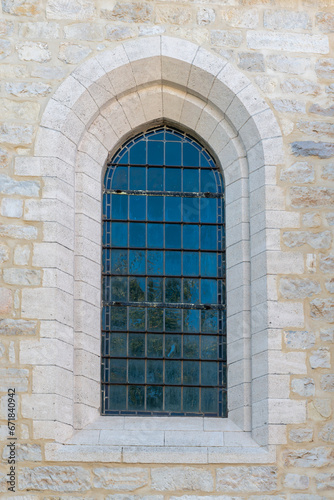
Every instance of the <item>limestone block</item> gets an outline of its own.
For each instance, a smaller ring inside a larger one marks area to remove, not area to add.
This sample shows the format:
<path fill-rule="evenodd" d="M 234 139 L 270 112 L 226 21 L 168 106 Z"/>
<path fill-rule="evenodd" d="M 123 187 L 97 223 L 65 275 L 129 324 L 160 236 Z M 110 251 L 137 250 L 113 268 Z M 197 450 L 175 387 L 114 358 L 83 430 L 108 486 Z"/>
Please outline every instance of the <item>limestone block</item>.
<path fill-rule="evenodd" d="M 248 31 L 246 37 L 248 47 L 252 49 L 259 49 L 280 50 L 288 52 L 316 53 L 323 54 L 328 54 L 329 50 L 329 46 L 328 37 L 323 35 L 298 34 L 292 33 L 279 33 L 263 31 Z"/>
<path fill-rule="evenodd" d="M 6 315 L 10 313 L 12 309 L 13 302 L 12 295 L 12 291 L 8 289 L 1 287 L 0 290 L 0 313 Z"/>
<path fill-rule="evenodd" d="M 158 35 L 163 33 L 166 31 L 165 27 L 160 25 L 156 25 L 150 26 L 143 25 L 139 27 L 139 36 L 143 36 Z"/>
<path fill-rule="evenodd" d="M 290 78 L 281 83 L 281 88 L 282 92 L 289 93 L 311 95 L 315 96 L 319 94 L 321 89 L 320 86 L 306 79 L 301 80 L 297 78 Z"/>
<path fill-rule="evenodd" d="M 37 15 L 40 11 L 39 5 L 40 5 L 38 0 L 2 0 L 2 4 L 3 12 L 14 15 L 21 16 L 33 16 Z"/>
<path fill-rule="evenodd" d="M 321 59 L 317 62 L 315 67 L 316 73 L 319 78 L 332 79 L 333 79 L 334 75 L 334 58 L 329 58 L 325 59 Z"/>
<path fill-rule="evenodd" d="M 132 491 L 147 485 L 149 480 L 148 469 L 138 468 L 116 468 L 103 467 L 99 468 L 93 469 L 94 476 L 93 483 L 95 488 L 102 488 L 110 490 L 127 491 Z"/>
<path fill-rule="evenodd" d="M 307 227 L 316 228 L 320 226 L 321 226 L 321 217 L 319 213 L 309 212 L 302 215 L 302 224 Z"/>
<path fill-rule="evenodd" d="M 291 489 L 304 490 L 308 489 L 309 485 L 309 477 L 305 475 L 302 475 L 289 473 L 285 475 L 284 480 L 284 486 Z"/>
<path fill-rule="evenodd" d="M 301 102 L 301 101 L 285 99 L 272 99 L 272 103 L 275 109 L 280 112 L 285 113 L 306 113 L 306 107 L 305 103 Z"/>
<path fill-rule="evenodd" d="M 244 70 L 256 72 L 264 72 L 265 70 L 264 58 L 263 54 L 256 53 L 242 52 L 238 54 L 239 59 L 238 66 L 238 67 Z"/>
<path fill-rule="evenodd" d="M 291 205 L 296 208 L 307 208 L 311 207 L 332 206 L 334 198 L 334 189 L 327 188 L 323 187 L 294 187 L 290 189 L 290 193 Z"/>
<path fill-rule="evenodd" d="M 92 41 L 99 41 L 103 40 L 104 36 L 103 30 L 103 26 L 95 23 L 75 23 L 77 24 L 72 24 L 64 27 L 65 38 Z"/>
<path fill-rule="evenodd" d="M 95 13 L 95 8 L 93 0 L 73 0 L 70 2 L 65 2 L 62 0 L 48 0 L 46 7 L 46 14 L 47 18 L 51 19 L 55 19 L 84 20 L 89 19 L 93 17 Z"/>
<path fill-rule="evenodd" d="M 10 55 L 11 51 L 11 43 L 7 40 L 0 40 L 0 60 L 5 58 Z"/>
<path fill-rule="evenodd" d="M 307 442 L 311 442 L 313 439 L 313 429 L 311 428 L 297 428 L 295 429 L 291 429 L 289 433 L 289 438 L 293 441 L 298 443 Z"/>
<path fill-rule="evenodd" d="M 309 109 L 309 112 L 323 116 L 333 117 L 334 115 L 334 106 L 329 106 L 331 107 L 325 108 L 323 107 L 318 104 L 312 104 Z M 328 128 L 328 123 L 327 126 Z"/>
<path fill-rule="evenodd" d="M 46 22 L 38 21 L 36 22 L 26 22 L 20 23 L 19 28 L 19 35 L 21 38 L 37 40 L 40 39 L 47 39 L 45 40 L 55 39 L 59 38 L 60 34 L 60 29 L 59 25 L 55 22 Z"/>
<path fill-rule="evenodd" d="M 318 137 L 322 136 L 326 136 L 332 138 L 334 137 L 334 124 L 322 122 L 306 122 L 302 121 L 297 124 L 299 130 L 307 135 L 312 135 Z"/>
<path fill-rule="evenodd" d="M 124 40 L 135 37 L 137 34 L 136 29 L 125 26 L 120 27 L 116 27 L 112 24 L 108 25 L 106 25 L 106 39 L 108 40 L 117 41 Z"/>
<path fill-rule="evenodd" d="M 331 410 L 331 403 L 329 399 L 323 399 L 315 398 L 313 401 L 313 405 L 316 412 L 317 412 L 318 416 L 322 417 L 322 419 L 326 419 L 331 416 L 332 411 Z M 319 418 L 314 419 L 319 421 Z"/>
<path fill-rule="evenodd" d="M 38 462 L 42 461 L 42 454 L 40 445 L 34 444 L 18 443 L 16 448 L 17 454 L 17 460 L 21 462 L 26 461 Z M 7 459 L 9 455 L 9 451 L 8 448 L 5 448 L 3 454 L 2 453 L 3 458 Z"/>
<path fill-rule="evenodd" d="M 16 145 L 28 145 L 32 143 L 33 136 L 34 132 L 34 127 L 31 125 L 22 125 L 11 123 L 2 123 L 0 126 L 0 138 L 1 142 Z"/>
<path fill-rule="evenodd" d="M 292 380 L 291 385 L 292 392 L 301 396 L 305 397 L 309 397 L 314 395 L 315 393 L 315 387 L 314 380 L 310 378 L 307 378 L 299 379 L 296 378 Z"/>
<path fill-rule="evenodd" d="M 227 46 L 236 48 L 240 46 L 243 40 L 243 36 L 241 31 L 237 31 L 235 30 L 231 31 L 223 30 L 212 30 L 211 33 L 211 44 L 218 47 L 223 47 Z"/>
<path fill-rule="evenodd" d="M 9 154 L 7 150 L 3 148 L 0 148 L 0 168 L 6 168 L 9 166 L 9 162 L 10 158 Z"/>
<path fill-rule="evenodd" d="M 327 255 L 320 255 L 320 270 L 324 273 L 333 273 L 334 267 L 334 255 L 330 255 L 326 256 Z"/>
<path fill-rule="evenodd" d="M 7 37 L 11 35 L 12 35 L 14 28 L 14 23 L 9 21 L 3 20 L 1 20 L 0 23 L 0 36 L 4 36 Z"/>
<path fill-rule="evenodd" d="M 321 440 L 326 441 L 324 442 L 334 443 L 334 421 L 332 420 L 324 425 L 319 432 L 319 436 Z"/>
<path fill-rule="evenodd" d="M 277 468 L 268 466 L 260 466 L 246 467 L 240 466 L 238 467 L 226 467 L 222 469 L 217 469 L 217 490 L 227 492 L 229 491 L 238 492 L 248 491 L 246 492 L 267 491 L 276 490 L 277 486 Z"/>
<path fill-rule="evenodd" d="M 183 26 L 189 23 L 192 19 L 192 10 L 187 7 L 183 6 L 184 7 L 170 6 L 165 5 L 157 7 L 156 12 L 156 21 L 160 24 L 168 24 L 180 26 Z"/>
<path fill-rule="evenodd" d="M 28 321 L 17 319 L 19 320 L 9 319 L 2 319 L 0 322 L 0 335 L 36 335 L 37 331 L 37 321 Z"/>
<path fill-rule="evenodd" d="M 14 268 L 7 268 L 3 270 L 3 278 L 5 283 L 13 284 L 17 285 L 34 286 L 40 284 L 41 278 L 41 271 L 35 270 L 24 269 Z"/>
<path fill-rule="evenodd" d="M 59 51 L 58 58 L 68 64 L 77 64 L 88 56 L 92 51 L 89 47 L 78 44 L 65 43 L 61 43 Z"/>
<path fill-rule="evenodd" d="M 7 262 L 5 261 L 9 260 L 10 250 L 8 246 L 3 244 L 0 244 L 0 263 Z"/>
<path fill-rule="evenodd" d="M 333 32 L 334 30 L 334 15 L 330 12 L 320 12 L 316 14 L 316 24 L 322 32 Z"/>
<path fill-rule="evenodd" d="M 142 2 L 117 2 L 112 10 L 108 9 L 101 9 L 101 17 L 115 21 L 130 22 L 142 22 L 146 23 L 153 20 L 153 6 Z"/>
<path fill-rule="evenodd" d="M 1 205 L 1 214 L 6 217 L 16 218 L 20 218 L 22 216 L 23 210 L 23 201 L 18 199 L 6 198 L 4 198 Z M 1 179 L 0 182 L 1 184 Z"/>
<path fill-rule="evenodd" d="M 334 375 L 332 374 L 321 375 L 321 383 L 320 385 L 322 390 L 330 392 L 334 392 Z"/>
<path fill-rule="evenodd" d="M 38 196 L 40 187 L 40 183 L 35 181 L 17 181 L 8 176 L 4 175 L 0 175 L 0 191 L 2 194 L 13 195 L 11 194 L 33 197 Z"/>
<path fill-rule="evenodd" d="M 55 66 L 49 66 L 37 65 L 33 68 L 31 72 L 31 76 L 39 78 L 41 78 L 49 80 L 60 80 L 64 79 L 67 75 L 67 73 L 68 69 L 63 67 Z"/>
<path fill-rule="evenodd" d="M 283 453 L 284 466 L 287 466 L 307 468 L 322 467 L 328 465 L 332 462 L 334 454 L 333 449 L 324 447 L 318 447 L 311 449 L 288 450 Z"/>
<path fill-rule="evenodd" d="M 309 279 L 285 278 L 281 278 L 280 283 L 280 292 L 285 299 L 299 299 L 304 298 L 312 296 L 321 292 L 321 288 L 318 282 L 313 281 Z"/>
<path fill-rule="evenodd" d="M 290 10 L 266 10 L 264 13 L 264 27 L 275 30 L 291 30 L 295 29 L 297 30 L 302 29 L 304 30 L 312 28 L 312 22 L 307 12 L 294 12 Z"/>
<path fill-rule="evenodd" d="M 315 335 L 311 332 L 305 331 L 285 331 L 284 334 L 286 346 L 290 349 L 294 349 L 298 350 L 303 349 L 303 350 L 312 348 L 315 344 L 316 339 Z"/>
<path fill-rule="evenodd" d="M 317 474 L 315 477 L 317 490 L 325 490 L 329 491 L 334 489 L 334 474 L 329 472 L 330 473 L 325 473 Z"/>
<path fill-rule="evenodd" d="M 334 329 L 330 328 L 328 329 L 320 329 L 320 338 L 322 342 L 333 342 L 334 338 Z"/>
<path fill-rule="evenodd" d="M 320 347 L 320 348 L 314 351 L 310 354 L 310 359 L 309 357 L 311 367 L 312 369 L 321 368 L 330 368 L 331 364 L 330 363 L 330 352 L 329 348 L 325 347 Z"/>
<path fill-rule="evenodd" d="M 29 372 L 27 369 L 7 368 L 0 368 L 0 392 L 7 392 L 9 387 L 13 387 L 14 386 L 17 392 L 26 392 L 28 388 L 28 380 Z"/>
<path fill-rule="evenodd" d="M 201 26 L 205 26 L 210 24 L 214 22 L 216 17 L 215 10 L 211 8 L 207 7 L 203 7 L 198 10 L 196 18 L 197 19 L 197 23 Z"/>
<path fill-rule="evenodd" d="M 197 468 L 185 467 L 173 467 L 169 468 L 160 468 L 152 469 L 151 473 L 152 481 L 152 489 L 160 491 L 176 490 L 187 491 L 213 491 L 214 484 L 211 471 Z"/>
<path fill-rule="evenodd" d="M 251 9 L 243 10 L 239 8 L 235 8 L 225 8 L 222 12 L 222 18 L 225 23 L 230 26 L 236 28 L 240 28 L 257 29 L 259 22 L 259 13 L 257 8 Z"/>
<path fill-rule="evenodd" d="M 5 85 L 5 89 L 8 94 L 13 95 L 17 97 L 37 97 L 39 96 L 43 97 L 49 94 L 52 89 L 50 85 L 40 82 L 33 82 L 29 83 L 23 82 L 6 82 Z"/>
<path fill-rule="evenodd" d="M 311 317 L 317 320 L 321 320 L 330 322 L 330 323 L 334 322 L 334 300 L 330 299 L 314 299 L 310 304 L 310 309 Z"/>
<path fill-rule="evenodd" d="M 334 180 L 334 164 L 332 163 L 331 163 L 324 166 L 323 165 L 321 177 L 324 179 L 329 180 Z"/>
<path fill-rule="evenodd" d="M 257 76 L 255 77 L 255 81 L 259 88 L 266 94 L 268 94 L 274 92 L 277 86 L 277 82 L 275 78 L 268 76 L 264 76 L 260 75 L 262 76 Z"/>
<path fill-rule="evenodd" d="M 49 50 L 47 43 L 41 42 L 24 42 L 16 45 L 16 51 L 17 49 L 19 59 L 25 61 L 46 62 L 51 60 L 51 53 Z"/>
<path fill-rule="evenodd" d="M 87 491 L 90 487 L 90 476 L 89 471 L 79 467 L 45 466 L 47 467 L 26 468 L 22 468 L 19 477 L 19 488 L 23 490 L 26 489 L 33 489 L 39 491 L 47 490 L 64 492 L 81 491 Z"/>
<path fill-rule="evenodd" d="M 267 58 L 267 63 L 268 67 L 278 72 L 303 75 L 307 70 L 310 67 L 311 63 L 310 59 L 306 58 L 296 57 L 281 55 L 269 55 Z"/>
<path fill-rule="evenodd" d="M 280 179 L 283 181 L 287 181 L 293 183 L 309 183 L 313 182 L 315 178 L 314 171 L 313 167 L 307 162 L 297 162 L 292 165 L 281 171 Z"/>

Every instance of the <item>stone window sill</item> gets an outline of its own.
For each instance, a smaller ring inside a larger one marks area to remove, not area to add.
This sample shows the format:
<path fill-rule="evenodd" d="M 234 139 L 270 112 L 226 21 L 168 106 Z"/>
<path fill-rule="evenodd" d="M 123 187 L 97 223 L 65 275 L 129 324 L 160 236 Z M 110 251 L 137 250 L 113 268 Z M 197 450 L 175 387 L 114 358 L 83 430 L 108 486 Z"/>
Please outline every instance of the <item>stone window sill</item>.
<path fill-rule="evenodd" d="M 63 461 L 142 463 L 195 463 L 199 464 L 212 463 L 269 463 L 275 461 L 275 447 L 264 448 L 259 446 L 251 437 L 251 433 L 242 431 L 230 419 L 210 418 L 147 417 L 100 417 L 84 429 L 76 432 L 65 444 L 50 443 L 46 445 L 46 460 Z"/>

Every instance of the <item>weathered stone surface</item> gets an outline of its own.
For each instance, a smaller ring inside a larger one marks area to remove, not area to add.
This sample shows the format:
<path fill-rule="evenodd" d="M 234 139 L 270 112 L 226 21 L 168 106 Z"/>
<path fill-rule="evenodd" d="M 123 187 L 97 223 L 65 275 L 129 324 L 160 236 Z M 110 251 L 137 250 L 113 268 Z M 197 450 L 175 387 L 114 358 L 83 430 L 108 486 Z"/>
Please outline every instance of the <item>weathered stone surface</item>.
<path fill-rule="evenodd" d="M 214 482 L 213 481 L 212 473 L 207 470 L 188 467 L 164 467 L 162 468 L 152 469 L 151 473 L 152 481 L 152 489 L 160 491 L 172 491 L 176 490 L 187 491 L 189 490 L 213 491 Z"/>
<path fill-rule="evenodd" d="M 286 299 L 292 299 L 305 298 L 321 292 L 321 288 L 320 284 L 307 278 L 303 279 L 295 278 L 281 278 L 280 283 L 280 291 L 282 295 Z"/>
<path fill-rule="evenodd" d="M 13 100 L 0 98 L 0 107 L 2 111 L 2 119 L 7 120 L 19 120 L 29 122 L 33 122 L 37 120 L 39 113 L 40 107 L 39 103 L 27 101 L 22 101 L 18 102 Z"/>
<path fill-rule="evenodd" d="M 33 82 L 29 83 L 25 82 L 9 82 L 5 84 L 5 89 L 8 94 L 13 95 L 19 97 L 31 97 L 40 96 L 42 97 L 48 95 L 52 89 L 50 85 L 40 82 Z"/>
<path fill-rule="evenodd" d="M 22 468 L 19 477 L 19 488 L 23 490 L 26 489 L 31 489 L 40 491 L 44 490 L 59 491 L 63 492 L 72 491 L 87 491 L 90 487 L 90 472 L 80 467 L 45 466 L 47 467 L 37 467 L 33 469 L 27 468 Z"/>
<path fill-rule="evenodd" d="M 302 121 L 297 124 L 298 128 L 304 133 L 308 135 L 313 135 L 318 137 L 324 135 L 329 136 L 327 137 L 333 138 L 334 136 L 334 124 L 323 122 L 306 122 Z"/>
<path fill-rule="evenodd" d="M 8 151 L 3 148 L 0 148 L 0 168 L 7 168 L 9 164 L 9 155 Z"/>
<path fill-rule="evenodd" d="M 14 263 L 17 265 L 27 265 L 29 261 L 30 255 L 30 249 L 28 245 L 18 245 L 15 247 L 14 254 Z"/>
<path fill-rule="evenodd" d="M 42 62 L 48 62 L 51 58 L 51 53 L 48 47 L 47 43 L 41 42 L 35 42 L 29 41 L 31 42 L 26 42 L 20 43 L 16 45 L 16 49 L 18 53 L 19 60 L 29 61 Z"/>
<path fill-rule="evenodd" d="M 264 15 L 264 26 L 269 29 L 279 30 L 284 29 L 289 29 L 287 30 L 296 29 L 309 29 L 313 26 L 310 18 L 307 12 L 294 12 L 290 10 L 265 10 Z"/>
<path fill-rule="evenodd" d="M 98 41 L 103 40 L 104 36 L 103 30 L 103 26 L 98 24 L 88 23 L 78 23 L 70 25 L 64 27 L 65 38 L 71 39 L 75 39 L 93 41 Z"/>
<path fill-rule="evenodd" d="M 315 336 L 312 332 L 304 331 L 285 331 L 284 333 L 286 346 L 290 349 L 303 349 L 303 350 L 312 348 L 315 344 L 315 340 L 316 340 Z"/>
<path fill-rule="evenodd" d="M 313 248 L 318 249 L 325 249 L 331 247 L 332 237 L 332 231 L 326 231 L 317 233 L 313 233 L 305 231 L 288 231 L 283 233 L 283 240 L 285 245 L 291 248 L 299 247 L 307 244 Z"/>
<path fill-rule="evenodd" d="M 7 40 L 0 40 L 0 60 L 6 58 L 11 52 L 11 43 Z"/>
<path fill-rule="evenodd" d="M 30 69 L 27 68 L 26 65 L 22 64 L 13 65 L 9 64 L 4 64 L 0 65 L 0 76 L 1 80 L 20 78 L 24 78 L 29 76 L 30 74 Z"/>
<path fill-rule="evenodd" d="M 95 12 L 94 0 L 73 0 L 69 1 L 59 0 L 48 0 L 46 7 L 46 14 L 47 18 L 52 19 L 58 19 L 83 20 L 88 19 L 94 16 Z"/>
<path fill-rule="evenodd" d="M 289 433 L 289 438 L 293 441 L 298 443 L 307 442 L 311 442 L 313 439 L 313 429 L 311 428 L 300 428 L 298 429 L 291 429 Z"/>
<path fill-rule="evenodd" d="M 315 387 L 314 380 L 310 378 L 304 378 L 300 379 L 296 378 L 292 380 L 291 385 L 291 391 L 301 396 L 306 397 L 313 396 L 315 393 Z"/>
<path fill-rule="evenodd" d="M 269 491 L 277 489 L 277 468 L 268 466 L 253 466 L 251 467 L 242 466 L 238 467 L 227 467 L 217 470 L 217 491 L 226 491 L 240 492 L 244 491 L 248 492 L 261 491 Z"/>
<path fill-rule="evenodd" d="M 88 46 L 78 45 L 80 44 L 61 43 L 59 51 L 58 58 L 68 64 L 77 64 L 85 58 L 90 54 L 92 50 Z"/>
<path fill-rule="evenodd" d="M 18 199 L 8 198 L 4 198 L 1 205 L 1 214 L 6 217 L 20 218 L 22 216 L 23 212 L 23 201 Z"/>
<path fill-rule="evenodd" d="M 326 289 L 331 293 L 334 293 L 334 278 L 332 278 L 332 279 L 326 282 L 325 285 Z"/>
<path fill-rule="evenodd" d="M 106 28 L 106 39 L 118 41 L 116 40 L 123 40 L 127 39 L 132 38 L 136 36 L 136 32 L 133 28 L 125 26 L 126 27 L 116 27 L 112 25 L 107 25 Z"/>
<path fill-rule="evenodd" d="M 36 335 L 37 331 L 37 322 L 35 321 L 20 320 L 20 319 L 16 320 L 12 319 L 2 319 L 0 322 L 0 335 Z"/>
<path fill-rule="evenodd" d="M 318 76 L 318 77 L 323 78 L 333 79 L 334 77 L 334 58 L 329 58 L 325 59 L 320 59 L 316 64 L 315 69 Z"/>
<path fill-rule="evenodd" d="M 281 91 L 288 93 L 312 95 L 314 96 L 320 93 L 320 86 L 306 79 L 291 78 L 284 81 L 281 85 Z"/>
<path fill-rule="evenodd" d="M 308 488 L 309 486 L 309 480 L 308 476 L 305 475 L 293 474 L 290 473 L 285 475 L 284 480 L 284 486 L 291 489 L 304 490 Z"/>
<path fill-rule="evenodd" d="M 305 162 L 297 162 L 292 165 L 281 171 L 280 179 L 283 181 L 287 181 L 293 183 L 308 183 L 313 182 L 315 178 L 314 171 L 313 167 L 309 163 Z"/>
<path fill-rule="evenodd" d="M 290 500 L 328 500 L 321 496 L 312 494 L 298 493 L 295 494 L 291 494 L 290 496 Z"/>
<path fill-rule="evenodd" d="M 330 448 L 322 447 L 316 447 L 316 448 L 305 450 L 288 450 L 283 453 L 283 460 L 285 466 L 300 467 L 322 467 L 326 465 L 329 465 L 334 457 L 334 450 Z"/>
<path fill-rule="evenodd" d="M 0 368 L 0 392 L 7 392 L 9 387 L 15 387 L 17 392 L 23 392 L 27 391 L 28 386 L 28 382 L 29 370 L 25 369 L 9 368 Z"/>
<path fill-rule="evenodd" d="M 323 179 L 330 180 L 334 180 L 334 163 L 331 163 L 324 166 L 323 165 L 321 176 Z"/>
<path fill-rule="evenodd" d="M 38 462 L 42 460 L 41 446 L 36 444 L 32 444 L 18 443 L 16 448 L 17 454 L 17 460 L 20 462 L 25 461 L 29 461 Z M 7 459 L 9 455 L 9 450 L 6 446 L 2 455 L 3 459 Z"/>
<path fill-rule="evenodd" d="M 235 8 L 227 8 L 222 11 L 222 18 L 225 23 L 230 26 L 237 28 L 245 28 L 254 29 L 258 27 L 259 21 L 259 12 L 257 8 L 251 9 L 243 10 L 239 8 Z"/>
<path fill-rule="evenodd" d="M 3 277 L 5 282 L 10 284 L 23 285 L 36 285 L 40 284 L 41 278 L 41 271 L 37 270 L 33 270 L 16 268 L 8 268 L 3 270 Z"/>
<path fill-rule="evenodd" d="M 93 470 L 94 476 L 93 483 L 95 488 L 102 488 L 111 490 L 126 491 L 132 491 L 136 489 L 147 485 L 149 480 L 148 470 L 141 468 L 113 468 L 101 467 Z"/>
<path fill-rule="evenodd" d="M 14 15 L 21 16 L 34 16 L 39 13 L 40 9 L 39 8 L 39 4 L 40 6 L 39 0 L 2 0 L 2 6 L 3 12 Z"/>
<path fill-rule="evenodd" d="M 279 72 L 285 73 L 296 74 L 300 74 L 300 75 L 304 74 L 311 64 L 310 60 L 307 58 L 301 58 L 293 57 L 282 55 L 271 55 L 267 57 L 267 65 L 272 69 Z"/>
<path fill-rule="evenodd" d="M 333 273 L 334 271 L 334 255 L 330 255 L 326 256 L 324 255 L 320 255 L 320 270 L 324 273 Z"/>
<path fill-rule="evenodd" d="M 334 322 L 334 300 L 330 299 L 314 299 L 310 304 L 311 317 L 317 320 L 321 320 L 330 322 Z"/>
<path fill-rule="evenodd" d="M 8 36 L 12 35 L 14 28 L 14 23 L 9 21 L 1 20 L 0 21 L 0 36 Z"/>
<path fill-rule="evenodd" d="M 60 29 L 59 25 L 55 22 L 46 22 L 39 21 L 35 22 L 20 23 L 19 28 L 19 35 L 21 38 L 37 40 L 42 39 L 50 40 L 51 39 L 55 39 L 59 38 L 60 34 Z"/>
<path fill-rule="evenodd" d="M 201 26 L 205 26 L 214 22 L 216 17 L 215 10 L 211 8 L 207 7 L 202 7 L 204 8 L 199 9 L 197 13 L 196 20 L 197 18 L 197 24 Z"/>
<path fill-rule="evenodd" d="M 321 12 L 316 15 L 316 24 L 322 32 L 334 32 L 334 16 L 332 13 L 328 12 Z"/>
<path fill-rule="evenodd" d="M 305 103 L 296 100 L 284 99 L 272 99 L 272 103 L 275 109 L 280 112 L 289 113 L 306 113 L 306 107 Z"/>
<path fill-rule="evenodd" d="M 265 71 L 264 57 L 262 54 L 254 53 L 239 53 L 239 58 L 238 65 L 241 69 L 250 71 L 259 72 Z"/>
<path fill-rule="evenodd" d="M 49 80 L 60 80 L 64 78 L 67 74 L 67 70 L 63 68 L 55 66 L 54 67 L 50 66 L 46 66 L 40 65 L 39 66 L 35 66 L 31 73 L 31 76 L 35 77 L 42 78 Z"/>
<path fill-rule="evenodd" d="M 277 86 L 277 82 L 274 78 L 263 75 L 255 77 L 255 81 L 256 83 L 259 87 L 264 93 L 270 93 L 274 92 Z"/>
<path fill-rule="evenodd" d="M 312 352 L 310 356 L 310 362 L 311 368 L 315 369 L 318 368 L 330 368 L 330 353 L 329 348 L 325 347 L 320 347 L 320 348 Z"/>
<path fill-rule="evenodd" d="M 0 244 L 0 263 L 6 262 L 9 258 L 10 250 L 8 246 L 3 244 Z"/>
<path fill-rule="evenodd" d="M 280 50 L 288 52 L 315 53 L 328 54 L 329 48 L 328 37 L 321 35 L 286 33 L 281 32 L 279 33 L 264 31 L 247 31 L 247 43 L 249 48 L 254 49 L 261 49 Z"/>
<path fill-rule="evenodd" d="M 320 338 L 322 342 L 328 342 L 332 343 L 334 340 L 334 329 L 332 328 L 326 328 L 320 330 Z"/>
<path fill-rule="evenodd" d="M 322 221 L 321 222 L 321 218 L 320 214 L 312 212 L 308 212 L 308 213 L 303 214 L 302 219 L 302 224 L 307 227 L 312 228 L 316 228 L 320 226 Z"/>
<path fill-rule="evenodd" d="M 231 47 L 239 47 L 241 44 L 243 39 L 242 32 L 234 30 L 233 32 L 231 31 L 219 30 L 215 30 L 211 32 L 211 44 L 218 47 L 230 46 Z"/>
<path fill-rule="evenodd" d="M 319 433 L 319 438 L 326 442 L 334 443 L 334 421 L 332 420 L 324 425 L 321 429 Z"/>
<path fill-rule="evenodd" d="M 326 374 L 321 376 L 321 389 L 325 391 L 332 392 L 334 391 L 334 374 Z"/>
<path fill-rule="evenodd" d="M 189 23 L 192 19 L 192 14 L 191 10 L 184 6 L 182 8 L 178 7 L 170 7 L 165 5 L 160 7 L 157 7 L 156 12 L 156 21 L 161 24 L 170 24 L 179 26 L 183 26 Z"/>
<path fill-rule="evenodd" d="M 331 401 L 328 399 L 321 399 L 317 398 L 313 400 L 314 407 L 317 412 L 321 417 L 326 419 L 329 418 L 332 412 L 331 409 Z"/>
<path fill-rule="evenodd" d="M 14 194 L 18 195 L 34 197 L 39 195 L 40 184 L 36 181 L 17 181 L 6 175 L 0 174 L 0 193 L 10 195 Z"/>
<path fill-rule="evenodd" d="M 166 30 L 164 26 L 158 25 L 151 26 L 145 25 L 143 25 L 139 27 L 139 36 L 146 36 L 155 35 L 159 35 L 165 32 Z"/>
<path fill-rule="evenodd" d="M 0 224 L 0 236 L 5 237 L 21 239 L 27 239 L 29 240 L 36 239 L 37 235 L 37 228 L 33 226 L 29 226 L 25 225 L 24 226 L 14 225 L 6 225 Z"/>
<path fill-rule="evenodd" d="M 290 189 L 290 193 L 291 203 L 293 207 L 298 208 L 320 207 L 323 206 L 333 206 L 334 200 L 334 189 L 327 188 L 305 187 L 294 187 Z"/>
<path fill-rule="evenodd" d="M 113 494 L 111 495 L 107 495 L 104 500 L 164 500 L 164 499 L 163 495 L 146 495 L 142 496 L 142 495 L 117 494 Z M 187 497 L 176 497 L 179 499 L 184 499 Z M 205 497 L 202 498 L 205 500 Z M 192 499 L 190 500 L 194 500 L 196 499 Z"/>
<path fill-rule="evenodd" d="M 116 20 L 126 22 L 149 22 L 153 20 L 153 6 L 142 2 L 117 2 L 112 10 L 106 9 L 101 9 L 101 17 L 112 20 Z"/>
<path fill-rule="evenodd" d="M 334 473 L 328 472 L 330 473 L 324 473 L 318 474 L 315 476 L 316 486 L 317 490 L 334 490 Z"/>
<path fill-rule="evenodd" d="M 12 309 L 12 305 L 13 301 L 12 300 L 12 294 L 11 290 L 1 287 L 0 288 L 0 314 L 4 314 L 6 315 L 10 313 Z"/>
<path fill-rule="evenodd" d="M 323 116 L 333 117 L 334 115 L 334 107 L 333 105 L 327 108 L 324 108 L 318 104 L 312 104 L 309 109 L 309 112 Z"/>

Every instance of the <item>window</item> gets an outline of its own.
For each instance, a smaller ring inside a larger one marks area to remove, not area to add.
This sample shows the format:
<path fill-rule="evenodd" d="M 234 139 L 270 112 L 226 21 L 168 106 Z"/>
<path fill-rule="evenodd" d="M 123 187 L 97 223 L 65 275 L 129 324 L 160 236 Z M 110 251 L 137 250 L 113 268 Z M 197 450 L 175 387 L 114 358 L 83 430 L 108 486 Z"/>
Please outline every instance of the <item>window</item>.
<path fill-rule="evenodd" d="M 223 180 L 218 168 L 211 155 L 193 137 L 165 126 L 147 131 L 128 141 L 114 156 L 108 165 L 104 181 L 103 218 L 102 403 L 103 414 L 226 416 L 226 361 L 225 250 Z"/>

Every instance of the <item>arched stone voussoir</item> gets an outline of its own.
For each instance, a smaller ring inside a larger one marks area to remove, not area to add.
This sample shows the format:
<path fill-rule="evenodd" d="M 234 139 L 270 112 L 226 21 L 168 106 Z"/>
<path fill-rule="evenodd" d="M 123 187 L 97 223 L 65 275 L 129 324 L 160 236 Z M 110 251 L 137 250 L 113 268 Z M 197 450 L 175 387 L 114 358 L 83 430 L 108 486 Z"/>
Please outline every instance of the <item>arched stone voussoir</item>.
<path fill-rule="evenodd" d="M 249 85 L 236 94 L 232 102 L 226 111 L 226 115 L 233 124 L 236 130 L 241 130 L 240 129 L 247 121 L 250 117 L 263 111 L 269 109 L 268 105 L 260 95 L 254 88 L 252 84 Z"/>

